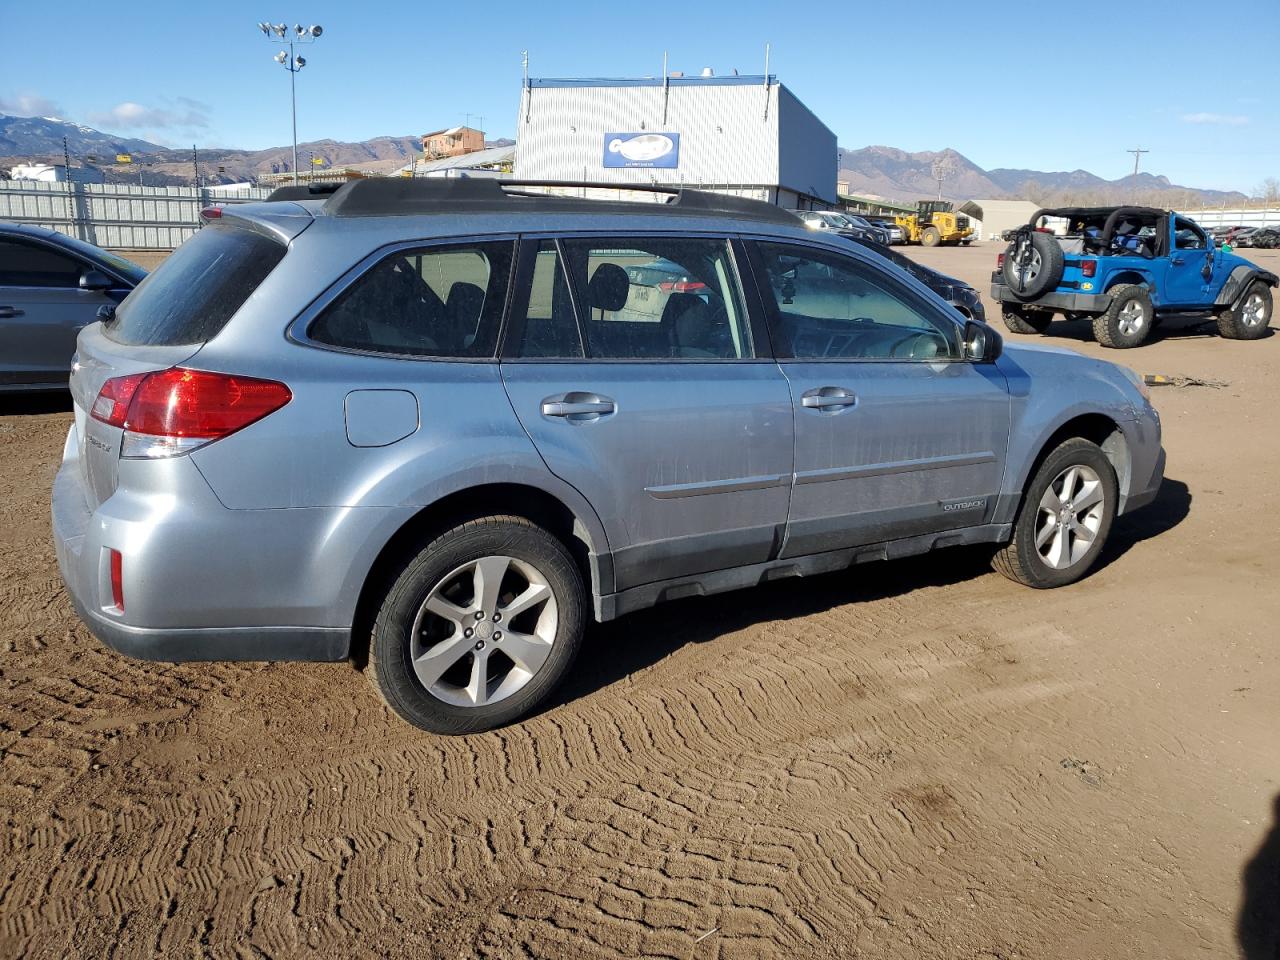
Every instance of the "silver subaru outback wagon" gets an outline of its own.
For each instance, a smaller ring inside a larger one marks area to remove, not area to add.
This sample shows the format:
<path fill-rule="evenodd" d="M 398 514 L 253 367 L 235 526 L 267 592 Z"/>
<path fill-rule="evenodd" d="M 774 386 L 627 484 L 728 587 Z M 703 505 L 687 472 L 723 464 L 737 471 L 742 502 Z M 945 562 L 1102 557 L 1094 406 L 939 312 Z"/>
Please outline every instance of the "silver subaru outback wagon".
<path fill-rule="evenodd" d="M 383 180 L 351 182 L 332 192 L 227 208 L 156 270 L 105 320 L 81 331 L 70 385 L 76 410 L 53 491 L 53 526 L 62 575 L 79 614 L 102 641 L 127 655 L 160 660 L 367 660 L 376 690 L 408 722 L 438 733 L 476 732 L 517 719 L 542 703 L 570 668 L 587 625 L 655 604 L 959 544 L 992 543 L 997 570 L 1034 588 L 1080 579 L 1096 561 L 1115 518 L 1154 499 L 1164 471 L 1159 422 L 1140 382 L 1118 367 L 1062 350 L 1004 346 L 994 330 L 965 318 L 900 269 L 862 247 L 807 231 L 793 215 L 761 203 L 685 190 L 650 203 L 564 198 L 508 181 Z"/>

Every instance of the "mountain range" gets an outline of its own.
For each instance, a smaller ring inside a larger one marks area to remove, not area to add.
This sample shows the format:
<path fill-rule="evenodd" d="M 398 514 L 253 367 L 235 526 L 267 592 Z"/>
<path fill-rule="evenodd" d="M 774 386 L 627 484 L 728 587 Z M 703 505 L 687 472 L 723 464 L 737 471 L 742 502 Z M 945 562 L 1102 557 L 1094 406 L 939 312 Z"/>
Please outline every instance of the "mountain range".
<path fill-rule="evenodd" d="M 846 193 L 907 201 L 938 195 L 938 175 L 943 176 L 942 193 L 950 199 L 1021 197 L 1040 203 L 1084 203 L 1147 202 L 1178 206 L 1243 202 L 1245 194 L 1174 185 L 1165 177 L 1144 173 L 1109 181 L 1083 170 L 1053 172 L 1005 168 L 984 170 L 956 150 L 909 152 L 887 146 L 870 146 L 855 150 L 839 149 L 838 176 Z M 62 162 L 64 135 L 74 163 L 90 161 L 101 167 L 108 181 L 133 182 L 140 177 L 148 184 L 189 184 L 194 176 L 191 150 L 170 148 L 141 139 L 120 137 L 60 119 L 0 116 L 0 167 L 26 161 Z M 314 157 L 326 167 L 347 166 L 384 174 L 404 165 L 421 152 L 419 136 L 386 136 L 358 142 L 323 140 L 298 144 L 299 166 L 308 170 Z M 212 184 L 250 181 L 261 175 L 291 169 L 292 147 L 282 146 L 253 151 L 224 148 L 201 149 L 198 154 L 201 177 Z M 113 164 L 117 152 L 135 155 L 133 164 Z M 511 141 L 494 141 L 490 145 L 505 145 Z"/>

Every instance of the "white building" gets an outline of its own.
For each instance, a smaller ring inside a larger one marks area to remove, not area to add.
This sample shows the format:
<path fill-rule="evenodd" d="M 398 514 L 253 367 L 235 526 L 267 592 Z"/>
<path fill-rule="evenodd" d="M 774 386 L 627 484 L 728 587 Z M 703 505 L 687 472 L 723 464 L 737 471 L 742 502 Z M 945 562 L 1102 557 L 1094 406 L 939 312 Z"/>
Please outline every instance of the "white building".
<path fill-rule="evenodd" d="M 791 209 L 830 206 L 836 202 L 837 144 L 835 134 L 773 76 L 711 76 L 707 70 L 703 76 L 629 79 L 529 79 L 521 94 L 514 173 L 518 179 L 690 186 L 761 199 Z"/>
<path fill-rule="evenodd" d="M 13 167 L 9 177 L 14 180 L 24 180 L 44 182 L 67 182 L 67 167 L 61 164 L 34 163 L 36 164 L 19 164 Z M 84 183 L 103 183 L 105 179 L 103 173 L 95 167 L 84 166 L 71 168 L 71 178 L 73 182 Z"/>

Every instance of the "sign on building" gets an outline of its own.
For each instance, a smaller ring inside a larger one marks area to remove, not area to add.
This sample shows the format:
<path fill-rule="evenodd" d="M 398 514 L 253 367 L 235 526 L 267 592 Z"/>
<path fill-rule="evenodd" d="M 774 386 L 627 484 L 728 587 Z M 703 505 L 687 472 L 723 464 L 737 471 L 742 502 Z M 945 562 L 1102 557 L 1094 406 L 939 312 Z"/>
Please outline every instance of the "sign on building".
<path fill-rule="evenodd" d="M 680 137 L 679 133 L 607 132 L 604 137 L 603 167 L 608 168 L 678 168 Z"/>

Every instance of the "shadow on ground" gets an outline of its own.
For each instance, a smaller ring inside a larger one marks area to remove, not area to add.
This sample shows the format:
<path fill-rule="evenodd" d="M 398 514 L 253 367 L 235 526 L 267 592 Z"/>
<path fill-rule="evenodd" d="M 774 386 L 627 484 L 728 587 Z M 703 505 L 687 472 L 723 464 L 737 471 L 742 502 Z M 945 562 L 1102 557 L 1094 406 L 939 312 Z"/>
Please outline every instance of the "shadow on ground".
<path fill-rule="evenodd" d="M 73 408 L 71 393 L 67 390 L 8 394 L 0 393 L 0 416 L 38 415 L 43 414 L 71 412 Z"/>
<path fill-rule="evenodd" d="M 1215 319 L 1202 317 L 1172 317 L 1163 319 L 1151 332 L 1143 346 L 1169 340 L 1219 337 Z M 1051 324 L 1045 337 L 1087 342 L 1095 341 L 1091 319 L 1064 320 L 1058 319 Z M 1265 339 L 1276 334 L 1275 328 L 1270 326 L 1260 339 Z"/>
<path fill-rule="evenodd" d="M 595 692 L 659 661 L 688 644 L 706 642 L 757 623 L 806 617 L 843 605 L 905 594 L 920 588 L 952 585 L 992 573 L 990 547 L 980 546 L 947 549 L 904 560 L 861 564 L 837 573 L 765 583 L 752 588 L 712 596 L 669 602 L 589 629 L 583 649 L 567 681 L 539 713 Z M 1095 571 L 1116 562 L 1135 545 L 1170 530 L 1188 516 L 1192 497 L 1186 483 L 1166 479 L 1156 500 L 1142 510 L 1116 520 Z"/>
<path fill-rule="evenodd" d="M 1269 832 L 1243 871 L 1243 901 L 1237 923 L 1237 932 L 1242 955 L 1247 960 L 1278 960 L 1280 956 L 1280 794 L 1273 802 L 1273 821 Z"/>

